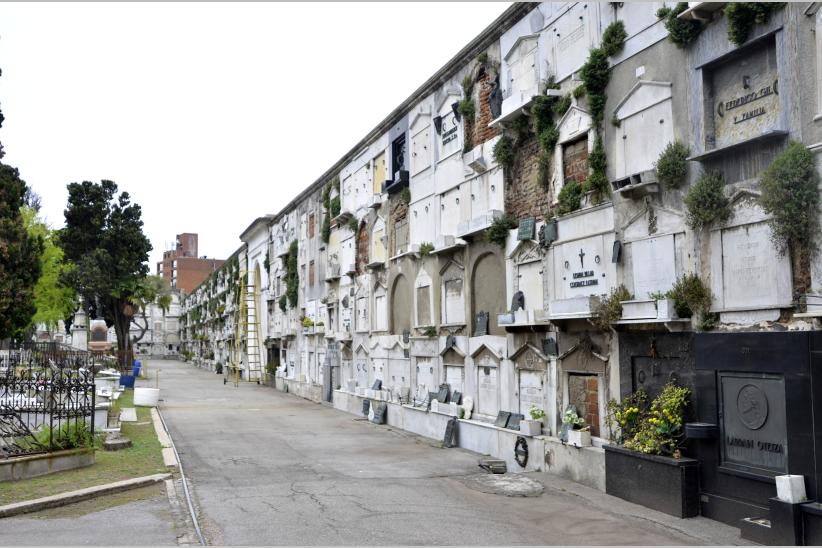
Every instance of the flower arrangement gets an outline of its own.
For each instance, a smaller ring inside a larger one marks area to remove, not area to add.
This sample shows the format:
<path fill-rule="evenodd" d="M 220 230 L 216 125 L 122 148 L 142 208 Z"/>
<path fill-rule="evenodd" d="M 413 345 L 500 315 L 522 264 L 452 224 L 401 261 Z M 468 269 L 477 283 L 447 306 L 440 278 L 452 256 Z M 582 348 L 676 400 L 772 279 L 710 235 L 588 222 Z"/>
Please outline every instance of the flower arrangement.
<path fill-rule="evenodd" d="M 529 410 L 529 414 L 532 420 L 541 421 L 545 418 L 545 414 L 544 410 L 539 408 L 535 406 L 531 406 Z"/>
<path fill-rule="evenodd" d="M 689 401 L 690 389 L 669 383 L 656 398 L 647 407 L 647 394 L 643 391 L 639 391 L 625 399 L 623 403 L 609 402 L 608 407 L 609 413 L 608 424 L 619 426 L 620 430 L 618 441 L 627 448 L 641 453 L 676 457 L 679 453 L 679 446 L 684 435 L 684 426 L 685 414 Z"/>
<path fill-rule="evenodd" d="M 571 429 L 576 430 L 582 430 L 586 431 L 590 429 L 590 426 L 585 426 L 585 422 L 584 418 L 578 416 L 577 412 L 573 409 L 567 409 L 564 414 L 562 420 L 563 424 L 567 424 Z"/>

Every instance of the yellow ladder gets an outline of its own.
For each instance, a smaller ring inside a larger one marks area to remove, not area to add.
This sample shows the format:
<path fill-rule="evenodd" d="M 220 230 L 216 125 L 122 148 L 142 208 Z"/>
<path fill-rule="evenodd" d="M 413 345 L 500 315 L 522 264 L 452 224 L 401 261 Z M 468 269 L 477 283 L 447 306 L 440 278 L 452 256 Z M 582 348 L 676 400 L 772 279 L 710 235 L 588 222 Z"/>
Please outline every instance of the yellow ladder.
<path fill-rule="evenodd" d="M 264 372 L 262 366 L 260 354 L 260 343 L 259 338 L 261 330 L 260 329 L 257 305 L 259 298 L 258 289 L 256 283 L 249 283 L 246 288 L 244 297 L 246 302 L 244 320 L 245 318 L 245 341 L 248 370 L 247 380 L 251 381 L 253 380 L 260 384 L 263 379 Z"/>

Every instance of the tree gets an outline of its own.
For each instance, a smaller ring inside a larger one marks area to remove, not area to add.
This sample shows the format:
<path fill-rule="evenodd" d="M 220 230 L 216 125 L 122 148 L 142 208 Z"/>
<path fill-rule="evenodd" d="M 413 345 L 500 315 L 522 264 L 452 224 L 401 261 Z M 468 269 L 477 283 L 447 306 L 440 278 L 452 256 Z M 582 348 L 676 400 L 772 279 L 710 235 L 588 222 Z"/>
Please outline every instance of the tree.
<path fill-rule="evenodd" d="M 36 311 L 31 321 L 32 324 L 44 324 L 50 329 L 57 329 L 59 322 L 70 319 L 77 306 L 76 292 L 61 281 L 70 269 L 70 265 L 65 261 L 63 251 L 59 246 L 57 240 L 57 231 L 52 229 L 38 217 L 36 210 L 26 205 L 22 209 L 22 215 L 27 232 L 30 237 L 41 239 L 44 246 L 40 261 L 41 272 L 34 289 L 34 295 Z"/>
<path fill-rule="evenodd" d="M 24 204 L 28 189 L 17 169 L 0 162 L 0 340 L 16 336 L 29 325 L 36 310 L 34 299 L 34 287 L 40 275 L 40 256 L 42 252 L 43 244 L 39 238 L 30 236 L 26 231 L 20 209 Z M 2 145 L 0 142 L 0 160 L 4 154 Z M 4 119 L 0 111 L 0 127 Z"/>
<path fill-rule="evenodd" d="M 108 326 L 115 328 L 121 365 L 127 366 L 131 349 L 129 331 L 134 316 L 139 309 L 140 297 L 148 270 L 147 259 L 152 247 L 143 230 L 140 205 L 131 202 L 128 192 L 117 193 L 117 186 L 113 181 L 104 180 L 99 184 L 86 181 L 68 184 L 69 197 L 64 214 L 66 223 L 60 234 L 60 242 L 66 257 L 73 265 L 73 269 L 64 276 L 64 280 L 80 294 L 88 305 L 94 303 L 97 315 L 103 318 Z"/>
<path fill-rule="evenodd" d="M 139 311 L 140 316 L 133 319 L 133 325 L 137 327 L 140 331 L 138 335 L 132 337 L 131 342 L 132 346 L 142 340 L 149 326 L 149 321 L 146 314 L 148 306 L 152 304 L 157 304 L 165 315 L 170 307 L 172 300 L 171 290 L 165 279 L 158 276 L 146 276 L 141 282 L 137 291 L 134 296 L 133 302 Z"/>

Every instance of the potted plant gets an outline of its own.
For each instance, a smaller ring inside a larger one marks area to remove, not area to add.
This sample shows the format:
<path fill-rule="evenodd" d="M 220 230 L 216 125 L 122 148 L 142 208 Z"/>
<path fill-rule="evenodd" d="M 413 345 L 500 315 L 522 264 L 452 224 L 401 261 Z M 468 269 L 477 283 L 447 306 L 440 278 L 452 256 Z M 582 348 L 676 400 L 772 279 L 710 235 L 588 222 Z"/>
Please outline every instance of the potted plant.
<path fill-rule="evenodd" d="M 577 447 L 585 447 L 591 445 L 590 426 L 586 426 L 584 418 L 578 416 L 577 411 L 572 408 L 568 408 L 563 416 L 563 424 L 567 426 L 567 444 Z"/>
<path fill-rule="evenodd" d="M 605 446 L 606 486 L 607 493 L 641 505 L 653 504 L 654 509 L 679 517 L 691 517 L 699 514 L 699 485 L 698 460 L 682 457 L 681 450 L 684 439 L 684 423 L 690 392 L 687 388 L 668 383 L 656 398 L 649 403 L 647 394 L 641 390 L 626 397 L 620 402 L 612 400 L 608 403 L 608 416 L 607 421 L 614 443 Z"/>
<path fill-rule="evenodd" d="M 529 410 L 530 419 L 522 419 L 520 422 L 520 432 L 525 435 L 532 436 L 537 436 L 542 434 L 542 422 L 545 416 L 544 410 L 536 407 L 537 406 L 532 406 Z"/>

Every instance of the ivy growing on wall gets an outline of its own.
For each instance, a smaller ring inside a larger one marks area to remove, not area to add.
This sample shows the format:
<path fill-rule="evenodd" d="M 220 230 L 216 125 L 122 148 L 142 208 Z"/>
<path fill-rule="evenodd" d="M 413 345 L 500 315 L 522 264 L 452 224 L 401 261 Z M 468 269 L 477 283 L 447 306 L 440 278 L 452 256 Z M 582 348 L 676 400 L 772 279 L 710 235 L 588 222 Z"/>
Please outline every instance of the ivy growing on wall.
<path fill-rule="evenodd" d="M 610 292 L 610 294 L 601 300 L 597 308 L 596 313 L 591 320 L 594 325 L 601 330 L 608 331 L 611 327 L 612 323 L 620 320 L 622 316 L 622 301 L 632 300 L 633 296 L 624 285 L 621 284 Z"/>
<path fill-rule="evenodd" d="M 701 229 L 718 222 L 721 223 L 726 221 L 730 218 L 732 213 L 729 201 L 724 192 L 724 180 L 721 174 L 717 172 L 709 172 L 702 174 L 695 184 L 690 188 L 684 199 L 687 211 L 686 219 L 689 226 L 694 229 Z"/>
<path fill-rule="evenodd" d="M 504 173 L 508 173 L 513 166 L 515 158 L 513 139 L 507 135 L 503 135 L 498 139 L 493 148 L 492 152 L 495 160 L 499 165 L 503 167 Z"/>
<path fill-rule="evenodd" d="M 298 242 L 295 240 L 290 244 L 286 261 L 286 292 L 285 297 L 287 297 L 288 305 L 293 308 L 297 306 L 298 302 L 299 277 L 298 252 Z M 280 304 L 282 309 L 282 299 Z"/>
<path fill-rule="evenodd" d="M 603 119 L 606 101 L 607 97 L 605 91 L 610 79 L 610 69 L 608 60 L 608 56 L 602 48 L 595 48 L 590 51 L 589 56 L 586 62 L 580 70 L 580 77 L 584 84 L 587 97 L 589 110 L 595 125 L 599 126 Z"/>
<path fill-rule="evenodd" d="M 473 95 L 474 80 L 471 74 L 467 74 L 463 79 L 462 86 L 464 96 L 462 100 L 458 102 L 457 111 L 463 120 L 464 138 L 464 152 L 470 151 L 473 147 L 473 125 L 476 111 L 476 107 L 473 99 Z"/>
<path fill-rule="evenodd" d="M 786 150 L 776 157 L 769 167 L 762 174 L 760 180 L 761 195 L 760 202 L 764 210 L 771 215 L 770 224 L 774 243 L 784 253 L 790 249 L 801 258 L 808 258 L 817 250 L 820 231 L 819 217 L 820 213 L 820 201 L 818 189 L 820 178 L 815 166 L 813 155 L 802 143 L 791 142 Z"/>
<path fill-rule="evenodd" d="M 590 172 L 582 187 L 582 192 L 594 192 L 595 201 L 600 201 L 609 194 L 610 190 L 608 179 L 606 174 L 607 158 L 601 135 L 597 132 L 593 149 L 588 158 L 588 164 Z"/>
<path fill-rule="evenodd" d="M 562 215 L 573 212 L 581 207 L 582 189 L 580 184 L 572 180 L 568 180 L 563 186 L 558 195 L 558 203 L 557 214 Z"/>

